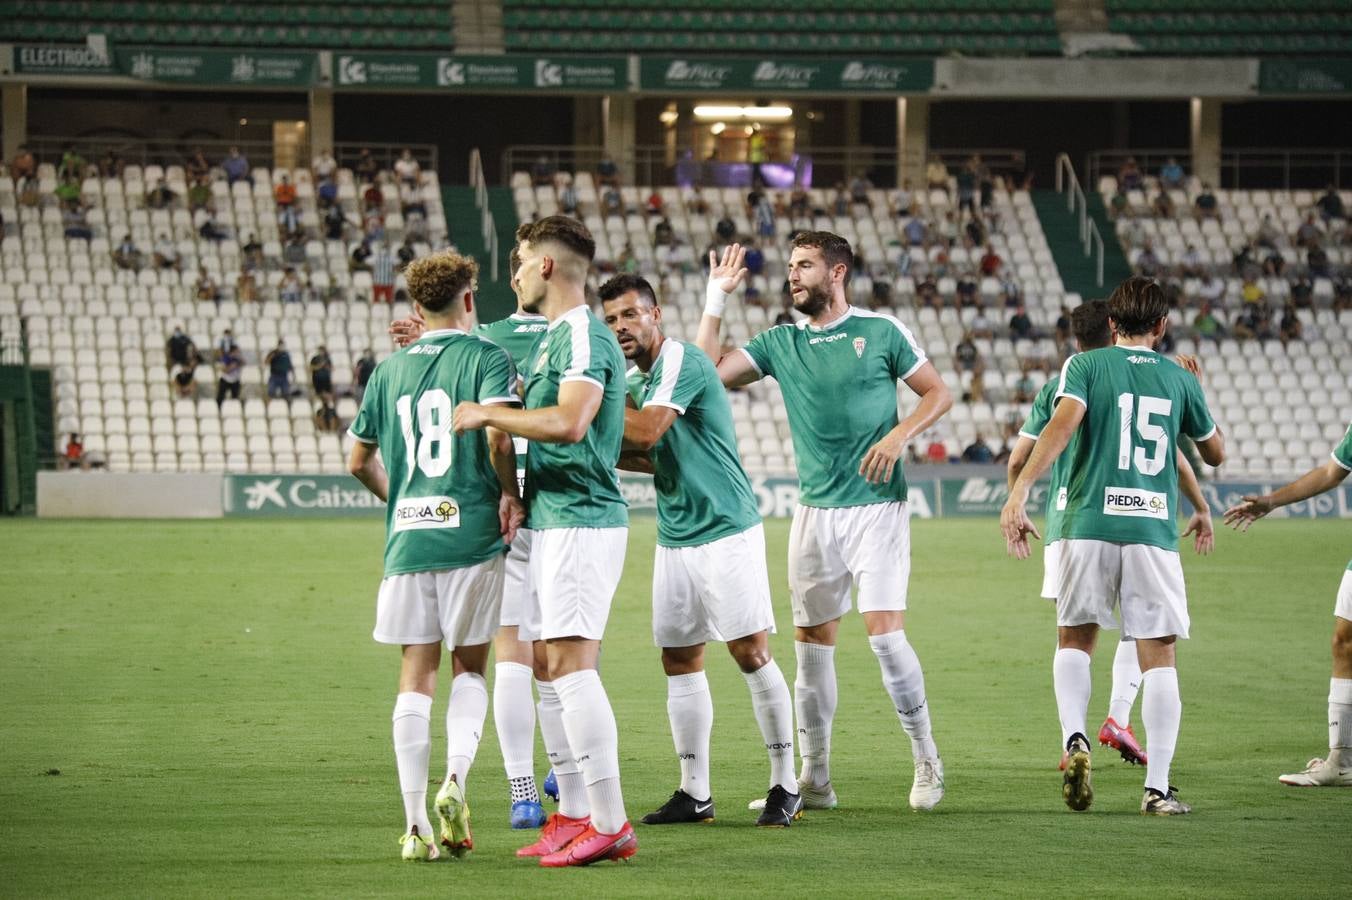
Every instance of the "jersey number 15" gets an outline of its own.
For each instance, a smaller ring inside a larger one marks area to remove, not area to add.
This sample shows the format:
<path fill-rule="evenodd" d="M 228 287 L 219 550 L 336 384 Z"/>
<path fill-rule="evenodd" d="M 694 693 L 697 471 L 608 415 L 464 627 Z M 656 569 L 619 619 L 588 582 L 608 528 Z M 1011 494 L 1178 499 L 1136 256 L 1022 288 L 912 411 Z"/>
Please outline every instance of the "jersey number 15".
<path fill-rule="evenodd" d="M 1152 416 L 1170 416 L 1173 402 L 1167 398 L 1121 393 L 1118 398 L 1120 421 L 1118 467 L 1121 471 L 1131 469 L 1133 462 L 1140 475 L 1153 476 L 1162 472 L 1168 458 L 1169 440 L 1164 428 L 1150 420 Z M 1143 441 L 1152 447 L 1149 457 L 1145 446 L 1134 446 L 1133 435 L 1133 409 L 1135 410 L 1134 429 Z"/>

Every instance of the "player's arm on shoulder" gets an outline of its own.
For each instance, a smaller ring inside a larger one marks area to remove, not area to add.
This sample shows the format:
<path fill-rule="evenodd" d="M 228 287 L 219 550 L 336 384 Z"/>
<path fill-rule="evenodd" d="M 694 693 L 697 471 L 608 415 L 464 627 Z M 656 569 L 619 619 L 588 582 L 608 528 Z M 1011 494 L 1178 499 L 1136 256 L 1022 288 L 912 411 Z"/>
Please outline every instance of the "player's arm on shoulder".
<path fill-rule="evenodd" d="M 348 470 L 355 477 L 373 494 L 383 501 L 388 500 L 388 476 L 377 454 L 377 444 L 354 439 L 349 455 Z"/>
<path fill-rule="evenodd" d="M 1316 496 L 1338 486 L 1349 474 L 1349 470 L 1330 458 L 1298 479 L 1266 495 L 1245 496 L 1240 503 L 1225 510 L 1224 522 L 1240 530 L 1247 530 L 1250 524 L 1276 508 Z"/>
<path fill-rule="evenodd" d="M 636 450 L 645 452 L 651 450 L 676 420 L 679 412 L 675 407 L 652 404 L 648 404 L 641 410 L 626 408 L 623 446 L 625 450 Z"/>
<path fill-rule="evenodd" d="M 533 441 L 566 444 L 574 444 L 582 440 L 600 408 L 603 397 L 603 389 L 590 379 L 564 380 L 559 390 L 557 405 L 532 409 L 519 409 L 506 406 L 486 406 L 476 403 L 462 402 L 454 409 L 453 428 L 458 434 L 490 426 Z"/>

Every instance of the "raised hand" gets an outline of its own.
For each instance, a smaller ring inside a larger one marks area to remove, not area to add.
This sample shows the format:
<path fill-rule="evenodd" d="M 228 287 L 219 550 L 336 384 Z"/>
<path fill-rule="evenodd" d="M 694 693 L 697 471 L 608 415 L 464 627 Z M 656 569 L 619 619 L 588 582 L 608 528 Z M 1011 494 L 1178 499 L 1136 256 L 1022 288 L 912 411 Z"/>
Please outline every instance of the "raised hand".
<path fill-rule="evenodd" d="M 389 327 L 388 331 L 397 346 L 401 348 L 417 340 L 425 330 L 426 323 L 415 310 L 409 318 L 394 320 Z"/>
<path fill-rule="evenodd" d="M 1180 354 L 1175 357 L 1177 364 L 1195 376 L 1200 383 L 1203 379 L 1203 374 L 1201 365 L 1197 357 L 1183 354 Z"/>
<path fill-rule="evenodd" d="M 716 251 L 711 249 L 709 253 L 710 271 L 710 288 L 715 286 L 725 294 L 731 294 L 743 283 L 748 273 L 744 265 L 746 250 L 739 244 L 735 243 L 725 248 L 720 259 Z"/>

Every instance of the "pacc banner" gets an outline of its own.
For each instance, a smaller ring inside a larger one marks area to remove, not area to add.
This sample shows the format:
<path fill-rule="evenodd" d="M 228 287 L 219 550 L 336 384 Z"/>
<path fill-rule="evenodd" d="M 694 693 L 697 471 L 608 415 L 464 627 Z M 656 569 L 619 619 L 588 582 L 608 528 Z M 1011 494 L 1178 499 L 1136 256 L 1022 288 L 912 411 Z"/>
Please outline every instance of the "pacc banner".
<path fill-rule="evenodd" d="M 929 91 L 934 83 L 934 64 L 932 60 L 880 59 L 876 58 L 722 59 L 711 57 L 643 57 L 640 66 L 640 88 L 652 91 L 736 91 L 844 93 L 920 93 Z"/>
<path fill-rule="evenodd" d="M 1352 59 L 1321 59 L 1264 60 L 1259 63 L 1259 93 L 1322 94 L 1352 93 Z"/>
<path fill-rule="evenodd" d="M 567 91 L 588 90 L 627 91 L 627 60 L 622 57 L 538 57 L 349 53 L 334 55 L 332 79 L 336 88 L 371 89 L 556 90 Z"/>
<path fill-rule="evenodd" d="M 317 74 L 317 54 L 310 52 L 242 51 L 154 48 L 118 48 L 114 54 L 117 72 L 139 80 L 202 84 L 225 84 L 259 86 L 309 87 L 315 82 Z"/>

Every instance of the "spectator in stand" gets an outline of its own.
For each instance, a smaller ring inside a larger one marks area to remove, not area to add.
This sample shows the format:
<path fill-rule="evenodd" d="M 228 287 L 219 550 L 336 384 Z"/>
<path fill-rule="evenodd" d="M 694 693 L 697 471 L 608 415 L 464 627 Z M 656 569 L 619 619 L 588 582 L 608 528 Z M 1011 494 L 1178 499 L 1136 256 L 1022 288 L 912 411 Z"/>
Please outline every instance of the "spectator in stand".
<path fill-rule="evenodd" d="M 858 172 L 851 180 L 849 184 L 849 191 L 851 203 L 855 206 L 861 206 L 869 210 L 873 207 L 869 192 L 875 187 L 864 172 Z"/>
<path fill-rule="evenodd" d="M 349 222 L 340 205 L 335 203 L 326 210 L 323 221 L 325 237 L 330 240 L 344 240 L 346 233 Z"/>
<path fill-rule="evenodd" d="M 278 223 L 284 235 L 290 235 L 296 232 L 299 227 L 296 205 L 297 197 L 297 189 L 288 176 L 284 174 L 273 191 Z"/>
<path fill-rule="evenodd" d="M 601 158 L 597 166 L 596 178 L 599 185 L 618 187 L 620 182 L 618 167 L 611 157 L 607 155 Z"/>
<path fill-rule="evenodd" d="M 932 154 L 925 170 L 927 187 L 931 191 L 938 190 L 942 191 L 947 195 L 949 191 L 949 172 L 939 156 Z"/>
<path fill-rule="evenodd" d="M 1279 328 L 1279 336 L 1284 346 L 1292 341 L 1303 340 L 1303 325 L 1299 318 L 1295 305 L 1291 303 L 1287 303 L 1284 308 Z"/>
<path fill-rule="evenodd" d="M 115 150 L 109 149 L 100 160 L 97 168 L 100 177 L 105 178 L 121 179 L 126 164 Z"/>
<path fill-rule="evenodd" d="M 664 202 L 659 191 L 655 187 L 644 201 L 644 212 L 649 216 L 661 216 L 665 215 L 664 208 Z"/>
<path fill-rule="evenodd" d="M 625 274 L 638 274 L 640 267 L 639 262 L 631 241 L 626 242 L 615 262 L 615 268 L 617 272 Z M 674 233 L 668 231 L 665 243 L 656 243 L 659 247 L 667 245 L 674 237 Z"/>
<path fill-rule="evenodd" d="M 736 235 L 736 226 L 732 219 L 725 213 L 717 222 L 715 226 L 715 233 L 720 242 L 727 243 L 731 243 Z"/>
<path fill-rule="evenodd" d="M 969 330 L 964 333 L 962 338 L 954 349 L 954 358 L 959 371 L 974 371 L 981 363 L 980 354 L 975 344 L 973 333 Z"/>
<path fill-rule="evenodd" d="M 1268 340 L 1273 337 L 1271 321 L 1266 305 L 1258 303 L 1246 303 L 1243 308 L 1237 315 L 1233 324 L 1233 331 L 1236 338 L 1240 340 L 1256 339 L 1260 341 Z"/>
<path fill-rule="evenodd" d="M 364 239 L 371 242 L 383 242 L 386 238 L 383 213 L 373 208 L 367 210 L 363 219 L 362 227 Z"/>
<path fill-rule="evenodd" d="M 171 386 L 176 396 L 182 399 L 197 399 L 198 387 L 195 377 L 195 372 L 200 360 L 195 352 L 188 361 L 176 366 L 171 372 Z"/>
<path fill-rule="evenodd" d="M 397 259 L 396 264 L 396 270 L 402 273 L 409 263 L 416 259 L 417 254 L 410 237 L 406 235 L 404 240 L 398 249 L 396 255 Z"/>
<path fill-rule="evenodd" d="M 908 217 L 914 215 L 915 199 L 910 179 L 904 179 L 902 186 L 888 195 L 889 207 L 889 212 L 892 217 L 897 218 Z"/>
<path fill-rule="evenodd" d="M 294 232 L 287 237 L 286 242 L 283 246 L 282 259 L 285 264 L 291 266 L 300 266 L 305 264 L 307 260 L 306 239 L 302 232 Z"/>
<path fill-rule="evenodd" d="M 1258 305 L 1265 305 L 1266 293 L 1264 289 L 1257 279 L 1250 275 L 1246 275 L 1243 279 L 1241 289 L 1241 295 L 1245 306 Z"/>
<path fill-rule="evenodd" d="M 747 197 L 748 209 L 748 214 L 754 224 L 755 232 L 761 239 L 774 239 L 776 232 L 775 212 L 772 203 L 763 191 L 754 191 Z"/>
<path fill-rule="evenodd" d="M 349 267 L 352 272 L 371 271 L 370 258 L 372 254 L 369 241 L 364 240 L 355 244 L 349 258 Z"/>
<path fill-rule="evenodd" d="M 655 254 L 660 274 L 664 275 L 681 274 L 688 274 L 697 270 L 696 262 L 692 248 L 680 240 L 674 233 L 669 244 L 657 247 Z"/>
<path fill-rule="evenodd" d="M 991 464 L 994 460 L 994 454 L 981 432 L 976 432 L 973 443 L 964 449 L 961 458 L 963 462 L 977 464 Z"/>
<path fill-rule="evenodd" d="M 790 218 L 795 219 L 806 217 L 809 212 L 810 195 L 801 182 L 795 182 L 789 196 L 788 209 Z"/>
<path fill-rule="evenodd" d="M 154 266 L 161 269 L 169 269 L 178 270 L 180 263 L 179 255 L 176 247 L 167 234 L 162 233 L 154 243 L 152 258 Z"/>
<path fill-rule="evenodd" d="M 1142 173 L 1135 158 L 1129 156 L 1118 170 L 1118 182 L 1122 189 L 1129 192 L 1142 189 L 1144 181 Z"/>
<path fill-rule="evenodd" d="M 1307 252 L 1306 260 L 1307 268 L 1311 276 L 1318 278 L 1329 278 L 1332 274 L 1329 264 L 1328 254 L 1322 247 L 1316 246 Z"/>
<path fill-rule="evenodd" d="M 336 433 L 342 430 L 342 422 L 332 401 L 325 399 L 316 410 L 314 417 L 314 425 L 317 431 L 324 433 Z"/>
<path fill-rule="evenodd" d="M 231 328 L 225 328 L 213 347 L 212 359 L 214 364 L 219 364 L 224 357 L 230 346 L 236 344 Z"/>
<path fill-rule="evenodd" d="M 167 209 L 175 204 L 178 194 L 169 188 L 166 179 L 159 178 L 155 187 L 146 194 L 145 201 L 146 206 L 151 209 Z"/>
<path fill-rule="evenodd" d="M 208 208 L 201 217 L 201 223 L 198 229 L 198 233 L 202 239 L 214 242 L 221 242 L 230 236 L 229 230 L 218 222 L 214 209 Z"/>
<path fill-rule="evenodd" d="M 1209 184 L 1203 183 L 1201 191 L 1194 200 L 1194 212 L 1197 219 L 1219 219 L 1218 201 Z"/>
<path fill-rule="evenodd" d="M 68 176 L 61 180 L 53 192 L 58 204 L 64 205 L 81 202 L 81 185 L 78 179 Z"/>
<path fill-rule="evenodd" d="M 1155 277 L 1161 272 L 1162 263 L 1153 246 L 1153 241 L 1147 238 L 1137 257 L 1136 268 L 1139 274 L 1151 278 Z"/>
<path fill-rule="evenodd" d="M 353 171 L 360 182 L 371 182 L 375 181 L 379 172 L 379 167 L 369 148 L 362 148 L 359 152 L 359 156 Z"/>
<path fill-rule="evenodd" d="M 177 364 L 184 364 L 197 353 L 194 341 L 184 331 L 181 325 L 176 325 L 170 337 L 166 340 L 165 351 L 166 368 L 171 368 Z"/>
<path fill-rule="evenodd" d="M 242 265 L 249 270 L 262 268 L 264 264 L 263 247 L 254 233 L 250 233 L 245 242 L 241 245 Z"/>
<path fill-rule="evenodd" d="M 399 197 L 401 214 L 406 217 L 426 215 L 426 205 L 421 193 L 421 189 L 407 182 L 401 182 L 399 186 Z"/>
<path fill-rule="evenodd" d="M 1274 223 L 1270 214 L 1264 214 L 1259 226 L 1253 237 L 1253 241 L 1257 246 L 1267 248 L 1276 248 L 1283 239 L 1282 230 Z"/>
<path fill-rule="evenodd" d="M 381 241 L 371 256 L 370 263 L 373 281 L 373 293 L 372 302 L 383 302 L 394 304 L 394 288 L 396 279 L 394 258 L 387 242 Z"/>
<path fill-rule="evenodd" d="M 968 270 L 959 275 L 956 284 L 956 296 L 958 307 L 962 308 L 978 305 L 979 295 L 979 286 L 975 275 Z"/>
<path fill-rule="evenodd" d="M 962 402 L 969 404 L 985 403 L 984 390 L 984 367 L 977 367 L 973 371 L 961 396 Z"/>
<path fill-rule="evenodd" d="M 1197 289 L 1197 296 L 1200 302 L 1209 303 L 1213 306 L 1219 305 L 1223 301 L 1226 289 L 1225 281 L 1212 272 L 1206 272 L 1200 279 Z"/>
<path fill-rule="evenodd" d="M 1322 246 L 1324 235 L 1323 229 L 1317 222 L 1316 214 L 1312 212 L 1307 214 L 1306 218 L 1298 228 L 1294 236 L 1294 244 L 1298 247 L 1308 250 Z"/>
<path fill-rule="evenodd" d="M 928 240 L 928 228 L 924 220 L 918 215 L 909 220 L 902 230 L 910 246 L 925 246 Z"/>
<path fill-rule="evenodd" d="M 126 234 L 113 252 L 113 261 L 119 268 L 139 271 L 143 263 L 143 257 L 141 252 L 136 246 L 130 234 Z"/>
<path fill-rule="evenodd" d="M 60 469 L 80 468 L 84 458 L 84 450 L 81 438 L 78 433 L 70 433 L 59 459 Z"/>
<path fill-rule="evenodd" d="M 923 274 L 916 284 L 916 293 L 917 303 L 921 306 L 929 307 L 937 310 L 942 308 L 944 304 L 943 296 L 939 293 L 935 279 L 930 274 Z"/>
<path fill-rule="evenodd" d="M 947 449 L 943 441 L 936 435 L 932 439 L 926 450 L 925 458 L 928 463 L 935 464 L 946 464 L 949 460 Z"/>
<path fill-rule="evenodd" d="M 547 155 L 541 154 L 536 160 L 531 169 L 532 183 L 536 186 L 552 186 L 556 169 Z"/>
<path fill-rule="evenodd" d="M 1125 216 L 1130 216 L 1132 212 L 1129 199 L 1125 190 L 1119 182 L 1109 202 L 1108 213 L 1110 220 L 1116 220 Z"/>
<path fill-rule="evenodd" d="M 313 390 L 316 396 L 332 403 L 333 395 L 333 389 L 332 376 L 333 366 L 331 358 L 325 345 L 321 344 L 309 361 L 309 368 Z"/>
<path fill-rule="evenodd" d="M 258 302 L 258 290 L 257 283 L 252 269 L 242 268 L 236 280 L 235 289 L 235 298 L 237 302 L 243 304 Z"/>
<path fill-rule="evenodd" d="M 837 182 L 834 186 L 834 190 L 832 202 L 832 215 L 839 217 L 846 217 L 850 215 L 850 196 L 844 182 Z"/>
<path fill-rule="evenodd" d="M 1003 264 L 1003 260 L 995 250 L 992 244 L 988 243 L 985 246 L 985 251 L 979 262 L 981 274 L 985 277 L 995 277 L 1000 271 Z"/>
<path fill-rule="evenodd" d="M 970 251 L 987 244 L 988 234 L 982 218 L 974 215 L 968 219 L 963 228 L 964 247 Z"/>
<path fill-rule="evenodd" d="M 978 302 L 973 304 L 975 308 L 975 312 L 968 325 L 968 329 L 974 338 L 991 340 L 994 336 L 992 323 L 984 307 Z"/>
<path fill-rule="evenodd" d="M 976 165 L 973 158 L 963 165 L 956 177 L 959 219 L 965 212 L 974 217 L 977 215 L 976 204 L 978 185 Z"/>
<path fill-rule="evenodd" d="M 1303 273 L 1291 284 L 1290 293 L 1291 303 L 1298 308 L 1307 309 L 1313 307 L 1313 286 L 1309 276 Z"/>
<path fill-rule="evenodd" d="M 93 231 L 87 220 L 84 206 L 78 199 L 63 204 L 61 213 L 62 217 L 63 232 L 66 239 L 82 239 L 86 241 L 91 241 L 93 237 Z"/>
<path fill-rule="evenodd" d="M 86 160 L 77 152 L 72 144 L 66 144 L 56 172 L 58 179 L 72 178 L 79 181 L 85 177 L 87 166 Z"/>
<path fill-rule="evenodd" d="M 1205 273 L 1201 255 L 1194 244 L 1189 243 L 1179 259 L 1179 274 L 1186 278 L 1199 278 Z"/>
<path fill-rule="evenodd" d="M 210 301 L 216 303 L 218 307 L 221 300 L 220 288 L 204 266 L 199 266 L 198 276 L 195 283 L 195 296 L 198 301 Z"/>
<path fill-rule="evenodd" d="M 216 401 L 219 409 L 223 404 L 224 399 L 228 396 L 236 400 L 240 398 L 241 384 L 241 379 L 244 363 L 243 357 L 238 346 L 232 343 L 224 353 L 219 362 Z"/>
<path fill-rule="evenodd" d="M 764 270 L 765 259 L 763 252 L 757 244 L 753 243 L 747 246 L 745 259 L 744 262 L 749 274 L 754 277 L 762 274 Z"/>
<path fill-rule="evenodd" d="M 1341 197 L 1332 184 L 1326 186 L 1326 190 L 1316 203 L 1320 215 L 1326 224 L 1333 219 L 1345 219 L 1346 215 Z"/>
<path fill-rule="evenodd" d="M 367 348 L 354 364 L 352 379 L 353 394 L 359 404 L 363 397 L 368 382 L 377 365 L 373 349 Z"/>
<path fill-rule="evenodd" d="M 1181 189 L 1186 178 L 1186 174 L 1183 168 L 1177 161 L 1175 157 L 1169 156 L 1159 172 L 1159 179 L 1162 187 L 1167 190 Z"/>
<path fill-rule="evenodd" d="M 709 212 L 709 205 L 707 200 L 703 195 L 701 187 L 695 184 L 687 200 L 687 208 L 691 213 L 702 216 L 707 216 Z"/>
<path fill-rule="evenodd" d="M 301 302 L 302 298 L 303 287 L 295 269 L 289 266 L 284 270 L 283 276 L 278 285 L 278 298 L 281 303 L 285 304 Z"/>
<path fill-rule="evenodd" d="M 185 172 L 188 179 L 199 180 L 207 179 L 210 172 L 210 165 L 200 147 L 194 147 L 192 153 L 188 158 L 185 164 Z M 114 177 L 105 173 L 103 177 Z"/>
<path fill-rule="evenodd" d="M 1193 328 L 1199 337 L 1218 341 L 1225 336 L 1226 331 L 1221 321 L 1214 313 L 1212 304 L 1207 301 L 1203 301 L 1192 323 Z"/>
<path fill-rule="evenodd" d="M 1063 305 L 1054 326 L 1054 338 L 1058 346 L 1063 345 L 1071 340 L 1071 311 L 1068 306 Z"/>
<path fill-rule="evenodd" d="M 1152 202 L 1152 207 L 1154 215 L 1158 218 L 1171 219 L 1175 217 L 1176 209 L 1174 202 L 1166 190 L 1161 189 L 1156 195 Z"/>
<path fill-rule="evenodd" d="M 562 178 L 562 185 L 559 192 L 559 206 L 562 213 L 568 216 L 576 216 L 578 211 L 579 197 L 572 176 L 565 173 Z"/>
<path fill-rule="evenodd" d="M 212 192 L 210 184 L 206 176 L 197 176 L 187 191 L 187 200 L 189 211 L 194 213 L 199 210 L 209 208 L 212 203 Z"/>
<path fill-rule="evenodd" d="M 659 246 L 669 244 L 674 234 L 674 228 L 668 217 L 664 216 L 655 225 L 653 231 L 653 239 L 654 245 Z"/>
<path fill-rule="evenodd" d="M 289 353 L 285 346 L 284 340 L 279 339 L 276 346 L 267 354 L 264 361 L 268 368 L 269 374 L 267 385 L 267 397 L 272 398 L 278 398 L 285 399 L 290 397 L 292 390 L 292 383 L 294 376 L 294 367 Z"/>
<path fill-rule="evenodd" d="M 252 186 L 253 180 L 250 166 L 247 158 L 242 154 L 237 146 L 231 146 L 226 157 L 221 164 L 221 168 L 225 174 L 228 184 L 232 186 L 239 181 L 243 181 Z"/>
<path fill-rule="evenodd" d="M 319 180 L 316 190 L 316 203 L 319 210 L 327 210 L 337 205 L 338 187 L 335 179 L 330 177 Z"/>
<path fill-rule="evenodd" d="M 1015 382 L 1014 393 L 1014 403 L 1031 403 L 1034 399 L 1038 389 L 1031 375 L 1032 366 L 1026 360 L 1021 363 L 1019 379 Z"/>
<path fill-rule="evenodd" d="M 616 187 L 611 185 L 605 187 L 601 194 L 601 205 L 603 214 L 607 216 L 623 216 L 624 212 L 621 191 Z"/>
<path fill-rule="evenodd" d="M 1263 262 L 1263 271 L 1266 275 L 1280 278 L 1284 276 L 1286 261 L 1282 252 L 1277 249 L 1273 248 L 1268 253 Z"/>
<path fill-rule="evenodd" d="M 316 179 L 327 180 L 335 177 L 338 167 L 337 162 L 329 149 L 325 148 L 313 158 L 311 168 Z"/>
<path fill-rule="evenodd" d="M 1033 323 L 1028 314 L 1025 306 L 1019 304 L 1009 322 L 1010 340 L 1017 342 L 1018 340 L 1031 339 L 1035 336 Z"/>

